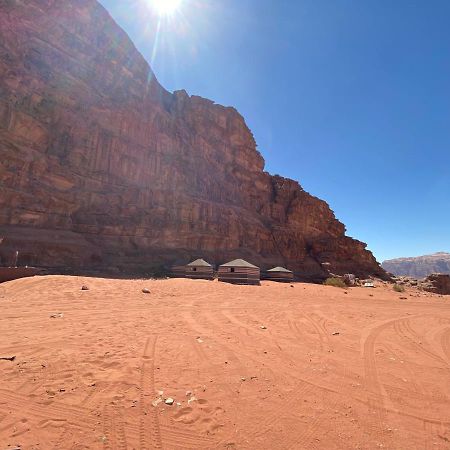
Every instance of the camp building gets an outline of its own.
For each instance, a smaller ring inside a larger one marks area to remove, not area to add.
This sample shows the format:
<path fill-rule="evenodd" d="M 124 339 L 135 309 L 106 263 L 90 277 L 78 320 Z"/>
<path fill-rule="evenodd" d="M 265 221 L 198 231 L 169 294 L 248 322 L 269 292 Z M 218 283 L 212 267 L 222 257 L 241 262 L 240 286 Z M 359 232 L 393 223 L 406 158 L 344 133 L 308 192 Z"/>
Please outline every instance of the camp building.
<path fill-rule="evenodd" d="M 260 269 L 256 266 L 244 260 L 240 259 L 236 259 L 220 266 L 219 265 L 218 276 L 219 281 L 231 283 L 239 284 L 260 285 Z"/>
<path fill-rule="evenodd" d="M 202 259 L 198 259 L 190 263 L 185 266 L 185 277 L 192 279 L 201 279 L 214 280 L 214 273 L 213 266 L 204 260 Z"/>
<path fill-rule="evenodd" d="M 293 272 L 283 267 L 276 267 L 267 271 L 265 275 L 265 279 L 268 280 L 280 282 L 292 282 L 294 278 L 294 276 Z"/>

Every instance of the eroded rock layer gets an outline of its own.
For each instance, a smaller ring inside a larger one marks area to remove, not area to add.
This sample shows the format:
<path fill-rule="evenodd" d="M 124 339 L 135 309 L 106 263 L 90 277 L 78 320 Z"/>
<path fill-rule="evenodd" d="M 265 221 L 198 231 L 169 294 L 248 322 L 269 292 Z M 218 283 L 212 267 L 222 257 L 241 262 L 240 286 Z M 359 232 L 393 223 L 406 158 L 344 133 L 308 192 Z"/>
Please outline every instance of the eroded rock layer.
<path fill-rule="evenodd" d="M 232 258 L 246 258 L 264 268 L 276 265 L 288 266 L 304 277 L 324 277 L 327 272 L 384 275 L 383 271 L 363 243 L 345 236 L 345 226 L 338 221 L 326 203 L 306 193 L 297 182 L 267 173 L 252 134 L 237 111 L 181 91 L 171 94 L 160 86 L 147 63 L 101 5 L 93 0 L 6 0 L 0 5 L 0 235 L 5 237 L 0 253 L 4 264 L 16 249 L 20 251 L 19 263 L 71 269 L 113 268 L 130 271 L 185 262 L 200 256 L 216 264 Z"/>

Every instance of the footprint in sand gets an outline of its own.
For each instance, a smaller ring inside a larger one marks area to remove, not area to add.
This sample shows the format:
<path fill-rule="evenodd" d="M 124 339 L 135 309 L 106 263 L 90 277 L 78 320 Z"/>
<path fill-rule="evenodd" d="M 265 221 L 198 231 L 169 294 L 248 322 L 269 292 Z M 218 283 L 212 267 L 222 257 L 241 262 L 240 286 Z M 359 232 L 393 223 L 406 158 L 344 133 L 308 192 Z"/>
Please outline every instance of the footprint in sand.
<path fill-rule="evenodd" d="M 220 417 L 225 411 L 219 407 L 213 408 L 209 407 L 206 399 L 199 399 L 198 401 L 194 402 L 192 407 L 183 407 L 174 414 L 174 421 L 189 425 L 196 424 L 204 432 L 208 434 L 212 434 L 224 425 L 220 423 Z"/>

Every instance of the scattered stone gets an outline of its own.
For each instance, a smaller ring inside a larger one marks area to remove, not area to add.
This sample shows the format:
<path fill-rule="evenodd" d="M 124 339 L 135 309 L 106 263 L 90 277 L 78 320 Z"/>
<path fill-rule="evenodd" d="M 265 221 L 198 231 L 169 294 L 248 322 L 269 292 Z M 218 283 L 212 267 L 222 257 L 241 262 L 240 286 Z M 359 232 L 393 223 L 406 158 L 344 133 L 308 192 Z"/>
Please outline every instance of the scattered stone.
<path fill-rule="evenodd" d="M 194 396 L 193 396 L 189 399 L 188 400 L 188 405 L 192 402 L 197 401 L 197 398 Z"/>
<path fill-rule="evenodd" d="M 62 313 L 54 313 L 56 314 L 52 314 L 51 313 L 50 318 L 63 318 L 64 316 L 64 314 Z"/>
<path fill-rule="evenodd" d="M 341 333 L 337 331 L 336 331 L 332 333 L 333 337 L 334 335 L 338 335 Z"/>
<path fill-rule="evenodd" d="M 0 357 L 0 360 L 11 361 L 11 362 L 15 360 L 16 358 L 16 356 L 7 356 L 3 357 Z"/>
<path fill-rule="evenodd" d="M 198 343 L 203 343 L 203 340 L 199 337 L 196 339 Z"/>
<path fill-rule="evenodd" d="M 180 407 L 181 405 L 182 407 L 182 403 L 181 402 L 177 402 L 176 405 Z"/>
<path fill-rule="evenodd" d="M 150 294 L 151 293 L 149 289 L 147 288 L 143 288 L 142 291 L 142 293 L 146 294 Z"/>
<path fill-rule="evenodd" d="M 407 297 L 399 297 L 400 300 L 407 300 Z"/>
<path fill-rule="evenodd" d="M 188 397 L 192 396 L 192 391 L 186 391 L 186 394 L 184 394 Z"/>
<path fill-rule="evenodd" d="M 86 291 L 89 290 L 89 287 L 85 285 L 84 284 L 81 288 L 82 291 Z"/>
<path fill-rule="evenodd" d="M 167 405 L 173 405 L 174 401 L 174 399 L 169 397 L 169 398 L 166 399 L 164 403 Z"/>
<path fill-rule="evenodd" d="M 267 327 L 263 325 L 262 326 L 261 324 L 260 329 L 265 330 L 267 329 Z"/>
<path fill-rule="evenodd" d="M 294 285 L 290 285 L 291 288 L 294 288 Z"/>
<path fill-rule="evenodd" d="M 348 273 L 349 274 L 344 274 L 343 279 L 344 283 L 348 286 L 355 286 L 357 283 L 356 278 L 354 274 Z"/>
<path fill-rule="evenodd" d="M 241 381 L 245 382 L 246 380 L 246 378 L 245 377 L 241 377 Z"/>

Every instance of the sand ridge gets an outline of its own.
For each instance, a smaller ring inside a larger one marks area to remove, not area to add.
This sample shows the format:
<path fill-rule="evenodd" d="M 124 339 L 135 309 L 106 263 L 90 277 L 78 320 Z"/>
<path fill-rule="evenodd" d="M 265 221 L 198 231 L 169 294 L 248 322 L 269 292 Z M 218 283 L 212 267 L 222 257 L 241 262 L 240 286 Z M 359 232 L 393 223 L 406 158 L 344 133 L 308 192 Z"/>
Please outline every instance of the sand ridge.
<path fill-rule="evenodd" d="M 449 298 L 408 289 L 405 293 L 395 293 L 390 286 L 379 284 L 376 289 L 354 288 L 346 290 L 318 285 L 263 282 L 261 287 L 241 286 L 198 280 L 115 280 L 81 277 L 47 276 L 13 281 L 0 285 L 0 357 L 16 355 L 15 361 L 0 360 L 0 448 L 18 445 L 25 449 L 207 449 L 211 448 L 246 449 L 450 449 L 450 313 Z M 172 407 L 163 403 L 168 396 L 174 399 Z"/>

